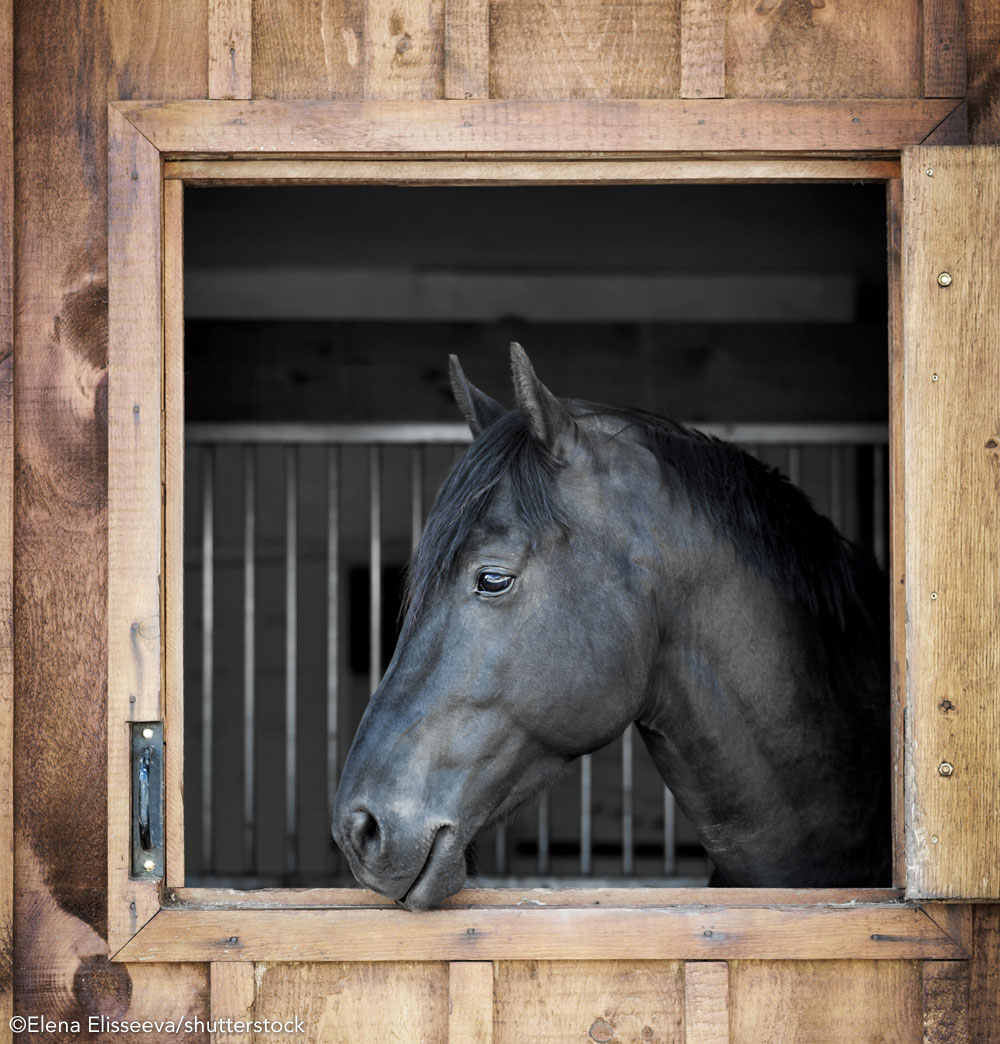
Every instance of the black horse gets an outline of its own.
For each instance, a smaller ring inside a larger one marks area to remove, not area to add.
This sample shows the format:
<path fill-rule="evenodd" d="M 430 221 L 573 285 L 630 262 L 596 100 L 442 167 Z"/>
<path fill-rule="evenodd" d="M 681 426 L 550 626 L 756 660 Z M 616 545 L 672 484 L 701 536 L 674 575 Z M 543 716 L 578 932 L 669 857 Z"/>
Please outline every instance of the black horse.
<path fill-rule="evenodd" d="M 714 883 L 732 886 L 869 886 L 889 883 L 889 827 L 887 591 L 873 560 L 843 538 L 783 476 L 730 444 L 644 412 L 556 398 L 539 382 L 521 346 L 511 345 L 516 408 L 509 411 L 467 382 L 454 356 L 451 361 L 455 396 L 476 438 L 441 488 L 410 569 L 407 611 L 395 655 L 359 726 L 340 785 L 332 832 L 360 882 L 414 910 L 426 908 L 464 885 L 466 847 L 481 826 L 501 819 L 556 778 L 575 758 L 604 746 L 635 722 L 664 781 L 694 825 L 716 868 Z"/>

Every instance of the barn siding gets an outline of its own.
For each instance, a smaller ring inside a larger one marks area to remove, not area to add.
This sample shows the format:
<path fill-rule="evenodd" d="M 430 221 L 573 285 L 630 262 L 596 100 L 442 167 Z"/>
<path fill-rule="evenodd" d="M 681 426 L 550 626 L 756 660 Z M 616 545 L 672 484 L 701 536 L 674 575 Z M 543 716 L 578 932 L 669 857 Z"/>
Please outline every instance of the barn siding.
<path fill-rule="evenodd" d="M 0 431 L 9 432 L 10 344 L 16 343 L 13 578 L 16 1010 L 60 1018 L 209 1012 L 208 965 L 121 966 L 107 961 L 105 746 L 106 630 L 106 102 L 118 98 L 209 97 L 209 41 L 216 69 L 212 95 L 246 93 L 249 67 L 254 98 L 437 98 L 459 90 L 505 97 L 708 97 L 721 91 L 732 97 L 918 97 L 924 80 L 920 6 L 915 2 L 822 4 L 791 0 L 729 4 L 724 49 L 700 27 L 720 24 L 720 3 L 536 4 L 526 0 L 496 0 L 486 8 L 470 0 L 310 1 L 293 6 L 258 0 L 252 8 L 252 64 L 245 44 L 246 3 L 217 0 L 38 2 L 20 0 L 1 0 L 0 113 L 7 137 L 15 126 L 13 193 L 9 150 L 0 148 Z M 846 966 L 735 962 L 730 973 L 731 1039 L 824 1040 L 816 1014 L 848 1002 L 873 1033 L 894 1041 L 924 1040 L 919 1012 L 928 997 L 953 996 L 927 987 L 914 963 Z M 262 1004 L 286 1005 L 288 989 L 314 1004 L 367 983 L 406 983 L 439 1039 L 447 1014 L 441 966 L 370 966 L 362 976 L 319 965 L 265 968 L 260 976 Z M 970 124 L 974 142 L 1000 142 L 1000 16 L 992 0 L 965 0 Z M 1000 1042 L 1000 906 L 978 906 L 973 913 L 974 957 L 968 975 L 971 1041 Z M 676 1035 L 676 968 L 636 970 L 637 984 L 660 973 L 667 1032 Z M 524 1019 L 500 986 L 497 1032 Z M 0 596 L 9 580 L 11 533 L 0 523 Z M 0 474 L 0 502 L 10 504 L 10 453 Z M 565 972 L 611 980 L 620 966 Z M 546 1008 L 576 1008 L 569 989 Z M 0 657 L 0 685 L 9 684 L 8 661 Z M 218 19 L 235 7 L 232 33 Z M 240 48 L 224 38 L 243 27 Z M 223 79 L 228 43 L 234 66 Z M 483 33 L 492 46 L 484 69 Z M 497 979 L 515 985 L 508 966 Z M 6 599 L 0 597 L 0 612 L 10 625 Z M 893 1029 L 880 1011 L 899 1016 Z M 12 67 L 18 90 L 10 105 Z M 773 991 L 780 1003 L 761 1004 Z"/>

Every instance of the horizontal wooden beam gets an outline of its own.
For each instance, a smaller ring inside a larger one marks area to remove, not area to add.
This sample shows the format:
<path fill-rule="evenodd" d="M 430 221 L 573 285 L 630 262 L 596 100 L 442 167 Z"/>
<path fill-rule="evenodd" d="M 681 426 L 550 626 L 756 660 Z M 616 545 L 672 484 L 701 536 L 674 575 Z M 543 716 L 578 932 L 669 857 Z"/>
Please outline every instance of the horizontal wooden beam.
<path fill-rule="evenodd" d="M 233 156 L 401 153 L 632 153 L 726 151 L 749 152 L 892 152 L 924 140 L 956 107 L 955 100 L 896 99 L 802 100 L 715 99 L 533 101 L 472 99 L 421 101 L 247 101 L 117 102 L 113 105 L 162 153 L 174 156 Z"/>
<path fill-rule="evenodd" d="M 841 959 L 848 953 L 855 959 L 964 959 L 968 954 L 919 908 L 898 904 L 786 908 L 717 906 L 604 909 L 490 908 L 438 910 L 421 913 L 382 909 L 203 910 L 162 909 L 115 957 L 123 961 L 343 961 L 572 959 L 576 960 L 647 959 L 724 960 L 737 959 Z"/>

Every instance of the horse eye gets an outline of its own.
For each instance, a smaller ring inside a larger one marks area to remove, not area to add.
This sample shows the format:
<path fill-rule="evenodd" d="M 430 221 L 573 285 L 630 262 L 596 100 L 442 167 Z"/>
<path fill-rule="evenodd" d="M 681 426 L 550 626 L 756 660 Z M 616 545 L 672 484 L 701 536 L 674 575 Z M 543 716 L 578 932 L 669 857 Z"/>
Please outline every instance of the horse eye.
<path fill-rule="evenodd" d="M 514 577 L 507 574 L 486 571 L 479 574 L 477 579 L 476 592 L 490 594 L 499 594 L 508 590 L 513 583 Z"/>

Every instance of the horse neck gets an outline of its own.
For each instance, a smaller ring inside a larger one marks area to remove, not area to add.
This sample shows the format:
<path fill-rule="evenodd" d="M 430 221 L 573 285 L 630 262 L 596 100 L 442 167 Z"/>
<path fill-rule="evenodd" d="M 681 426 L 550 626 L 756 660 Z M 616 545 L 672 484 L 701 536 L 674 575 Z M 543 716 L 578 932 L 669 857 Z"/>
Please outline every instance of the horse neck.
<path fill-rule="evenodd" d="M 661 775 L 696 828 L 724 880 L 763 885 L 831 883 L 841 879 L 860 884 L 871 871 L 865 864 L 880 813 L 873 811 L 872 790 L 879 791 L 878 758 L 865 761 L 848 701 L 859 693 L 838 693 L 810 648 L 809 623 L 769 583 L 740 562 L 729 543 L 706 532 L 688 548 L 688 574 L 682 583 L 671 583 L 665 574 L 661 589 L 671 602 L 657 606 L 662 639 L 643 715 L 636 722 Z"/>

